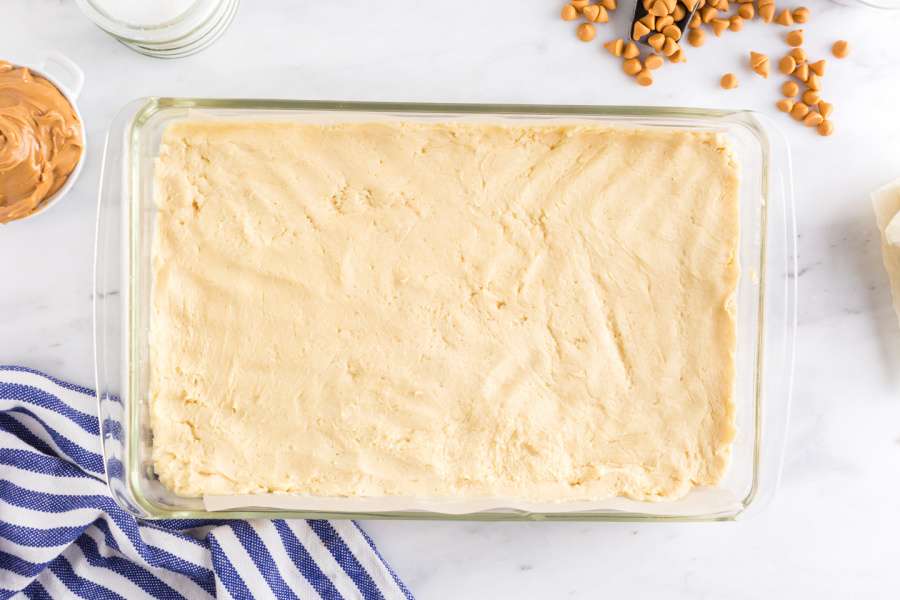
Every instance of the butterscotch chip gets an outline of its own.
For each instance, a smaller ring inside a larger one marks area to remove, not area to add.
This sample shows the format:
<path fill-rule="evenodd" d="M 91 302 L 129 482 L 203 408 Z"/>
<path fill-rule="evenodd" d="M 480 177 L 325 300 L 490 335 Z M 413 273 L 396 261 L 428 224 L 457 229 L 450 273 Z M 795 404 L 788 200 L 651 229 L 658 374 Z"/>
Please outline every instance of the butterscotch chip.
<path fill-rule="evenodd" d="M 669 10 L 666 4 L 663 0 L 656 0 L 650 7 L 649 12 L 657 17 L 661 17 L 669 14 Z"/>
<path fill-rule="evenodd" d="M 652 4 L 655 0 L 641 0 L 643 8 L 647 11 L 649 11 Z"/>
<path fill-rule="evenodd" d="M 661 52 L 667 57 L 673 55 L 679 48 L 679 44 L 670 38 L 666 38 Z"/>
<path fill-rule="evenodd" d="M 578 10 L 571 4 L 567 4 L 563 6 L 561 13 L 561 17 L 563 20 L 570 21 L 577 19 L 578 15 Z"/>
<path fill-rule="evenodd" d="M 681 29 L 674 25 L 667 25 L 662 31 L 663 35 L 675 41 L 680 41 L 682 34 Z"/>
<path fill-rule="evenodd" d="M 799 63 L 795 69 L 793 75 L 802 81 L 807 82 L 809 78 L 809 67 L 807 63 Z"/>
<path fill-rule="evenodd" d="M 635 78 L 638 84 L 643 86 L 647 86 L 652 85 L 653 81 L 651 72 L 645 69 L 636 74 Z"/>
<path fill-rule="evenodd" d="M 818 109 L 820 114 L 826 119 L 832 115 L 833 109 L 833 104 L 823 101 L 818 102 Z"/>
<path fill-rule="evenodd" d="M 783 26 L 788 26 L 793 25 L 793 19 L 791 13 L 788 9 L 784 9 L 778 16 L 775 20 L 776 23 Z"/>
<path fill-rule="evenodd" d="M 769 72 L 769 58 L 767 55 L 751 51 L 750 54 L 750 64 L 753 71 L 765 78 L 768 78 Z"/>
<path fill-rule="evenodd" d="M 642 66 L 639 59 L 635 58 L 630 58 L 623 61 L 622 69 L 625 73 L 632 76 L 638 73 L 642 70 Z"/>
<path fill-rule="evenodd" d="M 675 9 L 672 15 L 675 21 L 676 22 L 680 22 L 686 15 L 686 11 L 684 7 L 680 4 L 678 4 Z"/>
<path fill-rule="evenodd" d="M 729 18 L 729 30 L 736 32 L 741 31 L 743 26 L 743 19 L 738 15 L 734 15 Z"/>
<path fill-rule="evenodd" d="M 752 1 L 748 2 L 741 3 L 738 9 L 738 14 L 744 19 L 749 20 L 754 18 L 755 14 L 755 10 Z"/>
<path fill-rule="evenodd" d="M 632 39 L 639 40 L 646 35 L 650 33 L 650 29 L 647 26 L 640 22 L 635 22 L 633 26 Z"/>
<path fill-rule="evenodd" d="M 788 55 L 795 59 L 796 63 L 799 64 L 807 61 L 807 55 L 804 49 L 797 47 L 799 48 L 793 48 L 789 51 Z"/>
<path fill-rule="evenodd" d="M 582 15 L 589 21 L 595 21 L 599 14 L 601 6 L 597 4 L 590 4 L 582 9 Z"/>
<path fill-rule="evenodd" d="M 677 0 L 662 0 L 665 4 L 668 11 L 667 15 L 668 14 L 671 14 L 674 10 L 677 4 Z"/>
<path fill-rule="evenodd" d="M 738 87 L 738 81 L 736 76 L 732 73 L 726 73 L 721 77 L 720 82 L 720 86 L 724 89 L 732 89 Z"/>
<path fill-rule="evenodd" d="M 656 27 L 656 17 L 649 13 L 643 17 L 639 21 L 642 23 L 650 30 L 654 30 Z"/>
<path fill-rule="evenodd" d="M 599 23 L 606 23 L 609 21 L 609 17 L 608 12 L 606 8 L 600 5 L 599 11 L 597 16 L 594 20 Z"/>
<path fill-rule="evenodd" d="M 812 127 L 816 127 L 824 121 L 824 118 L 820 114 L 816 112 L 811 111 L 804 117 L 803 121 L 804 125 Z"/>
<path fill-rule="evenodd" d="M 683 5 L 688 12 L 693 11 L 696 6 L 698 5 L 699 1 L 700 0 L 680 0 Z"/>
<path fill-rule="evenodd" d="M 604 48 L 605 48 L 612 54 L 617 57 L 623 56 L 622 55 L 624 47 L 624 41 L 621 39 L 617 39 L 608 42 L 604 44 Z"/>
<path fill-rule="evenodd" d="M 718 0 L 720 1 L 716 4 L 716 8 L 721 12 L 727 12 L 730 8 L 728 0 Z"/>
<path fill-rule="evenodd" d="M 622 56 L 627 59 L 637 58 L 640 55 L 640 51 L 637 45 L 633 42 L 629 41 L 624 47 Z"/>
<path fill-rule="evenodd" d="M 665 42 L 667 38 L 661 33 L 655 33 L 648 38 L 648 43 L 653 49 L 657 51 L 661 51 Z"/>
<path fill-rule="evenodd" d="M 823 59 L 809 64 L 809 70 L 821 77 L 825 75 L 826 61 Z"/>
<path fill-rule="evenodd" d="M 833 43 L 832 52 L 835 57 L 841 59 L 845 58 L 849 53 L 849 43 L 845 40 L 839 40 Z"/>
<path fill-rule="evenodd" d="M 822 136 L 828 136 L 832 135 L 834 128 L 833 123 L 826 119 L 819 124 L 817 128 L 817 132 Z"/>
<path fill-rule="evenodd" d="M 662 32 L 665 27 L 674 24 L 675 21 L 672 15 L 667 15 L 658 19 L 657 18 L 656 26 L 656 30 Z"/>
<path fill-rule="evenodd" d="M 792 117 L 799 121 L 803 120 L 809 112 L 810 110 L 808 106 L 802 102 L 796 102 L 792 108 L 790 113 Z"/>
<path fill-rule="evenodd" d="M 688 37 L 688 41 L 690 45 L 695 47 L 699 47 L 703 45 L 705 41 L 705 32 L 701 29 L 693 29 L 689 31 Z"/>
<path fill-rule="evenodd" d="M 799 93 L 799 86 L 794 82 L 789 80 L 784 83 L 781 88 L 781 91 L 784 97 L 791 98 L 796 97 Z"/>
<path fill-rule="evenodd" d="M 814 73 L 810 73 L 806 81 L 807 86 L 810 90 L 817 91 L 821 90 L 821 82 L 819 76 Z"/>
<path fill-rule="evenodd" d="M 793 47 L 799 47 L 803 45 L 804 39 L 804 29 L 799 29 L 788 32 L 785 38 L 787 44 Z"/>
<path fill-rule="evenodd" d="M 809 89 L 802 94 L 801 98 L 804 103 L 811 106 L 816 105 L 820 102 L 820 96 L 818 91 Z"/>
<path fill-rule="evenodd" d="M 776 104 L 777 108 L 781 111 L 789 114 L 794 105 L 794 101 L 788 98 L 780 99 Z"/>
<path fill-rule="evenodd" d="M 713 6 L 708 5 L 700 10 L 701 18 L 702 22 L 707 24 L 712 22 L 716 17 L 719 11 Z"/>
<path fill-rule="evenodd" d="M 649 70 L 653 70 L 657 69 L 662 66 L 664 62 L 662 57 L 656 54 L 649 54 L 644 61 L 644 68 Z"/>
<path fill-rule="evenodd" d="M 774 0 L 758 0 L 758 6 L 763 7 L 761 6 L 774 5 Z"/>
<path fill-rule="evenodd" d="M 589 0 L 571 0 L 571 4 L 579 11 L 580 11 L 589 4 Z"/>
<path fill-rule="evenodd" d="M 616 10 L 617 6 L 617 0 L 601 0 L 600 4 L 608 11 Z"/>
<path fill-rule="evenodd" d="M 686 59 L 684 55 L 683 49 L 679 47 L 674 53 L 668 56 L 668 60 L 673 63 L 677 63 L 686 62 Z"/>
<path fill-rule="evenodd" d="M 729 21 L 724 19 L 720 19 L 716 18 L 711 21 L 711 25 L 716 36 L 716 37 L 720 37 L 729 26 Z"/>
<path fill-rule="evenodd" d="M 585 42 L 588 42 L 594 39 L 596 35 L 596 29 L 592 24 L 588 23 L 583 23 L 578 26 L 577 31 L 577 35 L 579 39 Z"/>
<path fill-rule="evenodd" d="M 797 64 L 794 58 L 789 55 L 785 55 L 779 62 L 779 71 L 785 75 L 789 75 L 793 73 L 796 68 Z"/>
<path fill-rule="evenodd" d="M 703 23 L 702 19 L 699 12 L 695 12 L 692 16 L 688 26 L 691 29 L 695 29 L 700 28 Z"/>
<path fill-rule="evenodd" d="M 795 9 L 792 13 L 792 17 L 795 22 L 802 24 L 807 22 L 810 14 L 810 10 L 806 7 L 802 6 Z"/>
<path fill-rule="evenodd" d="M 762 19 L 765 23 L 772 23 L 775 13 L 775 8 L 774 4 L 760 4 L 759 9 L 759 14 Z"/>

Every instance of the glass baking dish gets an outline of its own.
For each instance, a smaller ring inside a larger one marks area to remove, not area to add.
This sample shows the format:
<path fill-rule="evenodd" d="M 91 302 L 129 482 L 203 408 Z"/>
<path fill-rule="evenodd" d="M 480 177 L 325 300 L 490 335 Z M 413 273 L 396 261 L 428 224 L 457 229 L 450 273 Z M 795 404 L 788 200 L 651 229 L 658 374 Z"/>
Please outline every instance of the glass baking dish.
<path fill-rule="evenodd" d="M 759 509 L 778 486 L 791 397 L 796 311 L 796 238 L 789 151 L 783 137 L 759 115 L 749 111 L 640 107 L 367 103 L 167 98 L 144 98 L 128 104 L 113 120 L 106 140 L 98 208 L 94 305 L 96 381 L 108 484 L 117 503 L 142 518 L 389 518 L 393 519 L 667 521 L 729 520 Z M 737 315 L 736 390 L 737 433 L 729 472 L 717 488 L 695 490 L 677 501 L 646 503 L 622 499 L 608 508 L 585 507 L 583 503 L 562 503 L 537 510 L 491 506 L 465 509 L 448 501 L 446 506 L 410 509 L 395 502 L 356 503 L 353 499 L 321 499 L 303 504 L 303 509 L 289 508 L 291 498 L 268 496 L 235 498 L 222 502 L 176 496 L 163 487 L 153 475 L 148 410 L 148 339 L 151 278 L 150 253 L 155 211 L 152 196 L 153 168 L 164 126 L 175 120 L 203 115 L 227 118 L 293 119 L 314 122 L 401 120 L 555 123 L 588 122 L 627 127 L 656 127 L 719 131 L 725 135 L 737 156 L 741 171 L 740 208 L 741 227 L 740 252 L 741 274 L 736 295 Z M 213 511 L 212 505 L 228 508 Z"/>

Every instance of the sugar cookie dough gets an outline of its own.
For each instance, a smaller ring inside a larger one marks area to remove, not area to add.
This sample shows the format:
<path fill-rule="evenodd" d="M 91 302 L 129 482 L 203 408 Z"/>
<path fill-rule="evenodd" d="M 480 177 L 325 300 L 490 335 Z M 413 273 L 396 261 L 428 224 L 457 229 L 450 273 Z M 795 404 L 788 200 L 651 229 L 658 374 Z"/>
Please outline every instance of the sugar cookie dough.
<path fill-rule="evenodd" d="M 507 497 L 537 501 L 609 498 L 670 499 L 719 481 L 727 467 L 734 430 L 735 323 L 732 301 L 738 278 L 738 167 L 716 133 L 592 126 L 387 123 L 316 125 L 293 122 L 191 120 L 169 125 L 156 167 L 150 365 L 154 468 L 163 484 L 181 495 L 283 492 L 322 496 Z"/>

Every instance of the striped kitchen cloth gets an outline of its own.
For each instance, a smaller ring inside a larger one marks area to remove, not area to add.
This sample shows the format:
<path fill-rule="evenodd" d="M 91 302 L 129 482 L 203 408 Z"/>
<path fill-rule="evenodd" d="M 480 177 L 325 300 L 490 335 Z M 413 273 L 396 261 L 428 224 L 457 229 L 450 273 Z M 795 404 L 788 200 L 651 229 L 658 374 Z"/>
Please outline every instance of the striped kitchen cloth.
<path fill-rule="evenodd" d="M 288 520 L 138 521 L 114 502 L 105 483 L 94 392 L 21 367 L 0 366 L 0 597 L 105 599 L 178 598 L 319 598 L 412 599 L 411 594 L 380 555 L 369 537 L 354 522 Z"/>

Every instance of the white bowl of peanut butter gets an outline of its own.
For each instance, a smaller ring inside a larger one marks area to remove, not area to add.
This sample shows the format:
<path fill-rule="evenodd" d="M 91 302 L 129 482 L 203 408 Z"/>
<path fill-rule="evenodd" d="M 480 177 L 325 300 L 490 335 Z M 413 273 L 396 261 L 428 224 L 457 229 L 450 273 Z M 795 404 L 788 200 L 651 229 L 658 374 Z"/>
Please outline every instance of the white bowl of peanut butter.
<path fill-rule="evenodd" d="M 80 173 L 86 153 L 86 139 L 82 119 L 75 102 L 85 79 L 82 70 L 65 56 L 55 53 L 50 55 L 37 67 L 0 59 L 0 224 L 23 220 L 45 212 L 68 193 Z"/>

